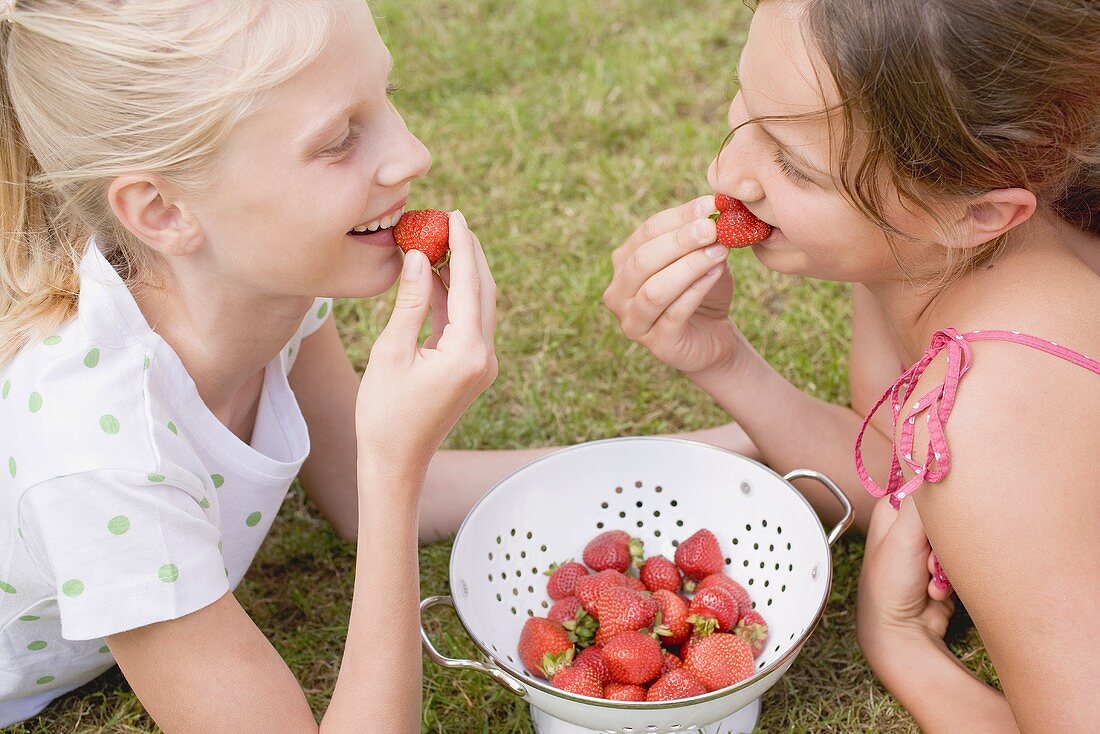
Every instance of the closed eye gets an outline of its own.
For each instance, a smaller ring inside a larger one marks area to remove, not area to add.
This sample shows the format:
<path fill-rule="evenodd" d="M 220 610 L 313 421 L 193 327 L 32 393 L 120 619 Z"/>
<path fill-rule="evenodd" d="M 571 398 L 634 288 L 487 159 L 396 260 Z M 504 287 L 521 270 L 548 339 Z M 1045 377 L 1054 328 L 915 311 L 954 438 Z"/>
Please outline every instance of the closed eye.
<path fill-rule="evenodd" d="M 794 183 L 799 184 L 805 184 L 814 182 L 810 178 L 794 167 L 784 155 L 782 150 L 777 150 L 773 158 L 783 174 Z"/>

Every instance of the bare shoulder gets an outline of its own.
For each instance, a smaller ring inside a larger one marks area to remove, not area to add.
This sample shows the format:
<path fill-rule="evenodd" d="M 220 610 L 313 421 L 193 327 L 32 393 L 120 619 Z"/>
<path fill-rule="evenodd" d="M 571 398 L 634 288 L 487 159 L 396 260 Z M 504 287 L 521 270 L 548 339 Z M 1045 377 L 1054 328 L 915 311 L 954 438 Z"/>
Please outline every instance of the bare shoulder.
<path fill-rule="evenodd" d="M 852 314 L 852 334 L 849 357 L 849 376 L 851 403 L 854 410 L 862 415 L 866 415 L 885 391 L 897 378 L 902 369 L 907 366 L 895 344 L 885 316 L 879 304 L 865 286 L 853 283 L 851 294 Z M 872 425 L 885 435 L 889 435 L 891 425 L 889 416 L 881 410 L 872 418 Z"/>

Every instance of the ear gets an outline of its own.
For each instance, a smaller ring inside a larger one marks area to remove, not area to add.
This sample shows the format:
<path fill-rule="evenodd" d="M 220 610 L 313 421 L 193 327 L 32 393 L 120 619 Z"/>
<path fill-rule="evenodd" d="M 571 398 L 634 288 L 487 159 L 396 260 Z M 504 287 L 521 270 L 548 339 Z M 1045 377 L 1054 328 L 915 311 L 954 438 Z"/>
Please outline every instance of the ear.
<path fill-rule="evenodd" d="M 972 248 L 992 240 L 1028 220 L 1035 211 L 1037 206 L 1035 196 L 1029 190 L 1018 188 L 1005 188 L 994 190 L 973 198 L 967 203 L 965 211 L 956 224 L 952 245 L 962 248 Z"/>
<path fill-rule="evenodd" d="M 176 256 L 192 254 L 201 246 L 203 239 L 201 227 L 183 202 L 179 192 L 160 176 L 136 173 L 122 175 L 113 180 L 108 189 L 108 203 L 123 226 L 146 245 L 166 256 Z"/>

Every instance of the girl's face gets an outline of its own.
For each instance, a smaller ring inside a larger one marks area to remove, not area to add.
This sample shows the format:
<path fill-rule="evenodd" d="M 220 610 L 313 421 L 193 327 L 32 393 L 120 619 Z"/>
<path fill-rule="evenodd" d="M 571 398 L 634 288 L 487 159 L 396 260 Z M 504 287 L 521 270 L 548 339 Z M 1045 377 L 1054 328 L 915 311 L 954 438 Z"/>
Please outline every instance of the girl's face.
<path fill-rule="evenodd" d="M 387 95 L 392 60 L 362 0 L 336 0 L 330 40 L 317 59 L 291 79 L 265 94 L 260 111 L 239 124 L 227 140 L 218 177 L 194 206 L 202 228 L 212 269 L 239 288 L 270 296 L 307 296 L 364 297 L 382 293 L 396 281 L 402 261 L 389 227 L 367 235 L 352 234 L 353 228 L 394 224 L 407 201 L 410 182 L 430 170 L 431 156 L 425 147 L 408 129 Z"/>
<path fill-rule="evenodd" d="M 776 228 L 772 236 L 752 248 L 757 257 L 772 270 L 830 280 L 868 282 L 899 279 L 903 276 L 882 230 L 847 202 L 836 179 L 837 169 L 830 153 L 829 121 L 820 115 L 807 120 L 771 121 L 747 125 L 736 132 L 708 169 L 708 179 L 714 190 L 743 200 L 752 213 Z M 797 2 L 763 2 L 755 13 L 739 65 L 740 90 L 730 105 L 728 120 L 732 130 L 750 117 L 817 112 L 834 103 L 836 95 L 824 64 L 815 72 L 815 59 L 803 38 Z M 900 211 L 892 221 L 915 232 L 924 229 L 912 216 Z"/>

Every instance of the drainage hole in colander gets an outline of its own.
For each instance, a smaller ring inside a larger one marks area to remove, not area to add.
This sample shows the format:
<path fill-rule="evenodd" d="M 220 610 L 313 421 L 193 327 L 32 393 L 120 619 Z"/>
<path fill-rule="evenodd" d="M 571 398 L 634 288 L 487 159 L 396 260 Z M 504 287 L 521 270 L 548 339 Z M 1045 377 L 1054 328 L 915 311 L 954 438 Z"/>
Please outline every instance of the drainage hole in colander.
<path fill-rule="evenodd" d="M 506 553 L 505 557 L 506 561 L 510 561 L 511 560 L 511 556 L 510 553 Z"/>
<path fill-rule="evenodd" d="M 794 633 L 791 633 L 789 637 L 789 640 L 793 640 L 793 639 L 795 635 Z"/>
<path fill-rule="evenodd" d="M 732 564 L 732 559 L 728 558 L 725 558 L 725 563 L 727 566 Z"/>
<path fill-rule="evenodd" d="M 767 606 L 771 606 L 773 601 L 770 597 L 767 601 Z"/>
<path fill-rule="evenodd" d="M 528 586 L 527 589 L 529 593 L 534 593 L 533 587 L 532 586 Z"/>
<path fill-rule="evenodd" d="M 769 544 L 769 552 L 774 552 L 774 544 Z"/>
<path fill-rule="evenodd" d="M 759 545 L 758 543 L 754 543 L 753 545 L 753 549 L 755 550 L 759 550 Z"/>
<path fill-rule="evenodd" d="M 657 493 L 661 493 L 663 490 L 662 486 L 658 485 L 657 484 L 654 491 Z"/>
<path fill-rule="evenodd" d="M 748 582 L 748 586 L 749 584 L 750 586 L 754 584 L 754 578 L 750 578 Z"/>
<path fill-rule="evenodd" d="M 780 570 L 780 564 L 776 563 L 778 564 L 775 564 L 775 570 Z"/>
<path fill-rule="evenodd" d="M 643 523 L 640 519 L 636 524 L 638 528 L 642 528 L 643 527 Z"/>
<path fill-rule="evenodd" d="M 511 607 L 511 612 L 514 616 L 517 612 L 515 607 Z"/>
<path fill-rule="evenodd" d="M 528 608 L 527 613 L 529 617 L 533 617 L 534 616 L 534 612 L 530 609 L 529 610 Z"/>
<path fill-rule="evenodd" d="M 520 556 L 522 558 L 526 558 L 527 555 L 525 551 L 521 551 Z"/>
<path fill-rule="evenodd" d="M 762 560 L 762 562 L 760 562 L 760 568 L 763 569 L 765 568 L 765 564 Z"/>
<path fill-rule="evenodd" d="M 502 601 L 502 595 L 499 593 L 497 593 L 496 596 L 497 601 L 500 602 Z"/>
<path fill-rule="evenodd" d="M 641 488 L 643 485 L 644 484 L 640 481 L 636 481 L 635 483 L 635 487 L 637 488 Z"/>
<path fill-rule="evenodd" d="M 626 517 L 626 515 L 625 511 L 620 511 L 618 514 L 621 519 Z"/>
<path fill-rule="evenodd" d="M 674 499 L 670 501 L 670 506 L 674 507 L 678 506 L 678 501 Z"/>
<path fill-rule="evenodd" d="M 494 652 L 498 652 L 497 648 L 495 645 L 491 645 L 492 648 Z"/>
<path fill-rule="evenodd" d="M 542 552 L 546 552 L 547 550 L 547 546 L 544 544 L 540 546 L 541 553 Z"/>
<path fill-rule="evenodd" d="M 747 559 L 743 561 L 743 566 L 748 568 L 749 562 Z"/>
<path fill-rule="evenodd" d="M 777 526 L 777 534 L 781 534 L 782 533 L 782 529 L 781 526 Z"/>
<path fill-rule="evenodd" d="M 488 554 L 488 560 L 491 561 L 493 560 L 493 554 L 494 553 L 490 552 Z"/>
<path fill-rule="evenodd" d="M 514 537 L 516 534 L 516 529 L 514 528 L 513 527 L 510 531 L 511 536 Z"/>
<path fill-rule="evenodd" d="M 489 582 L 492 582 L 494 578 L 492 574 L 489 574 L 488 577 Z"/>
<path fill-rule="evenodd" d="M 498 535 L 496 538 L 496 542 L 498 545 L 502 543 L 502 539 L 501 536 Z"/>
<path fill-rule="evenodd" d="M 781 586 L 781 592 L 785 592 L 786 588 L 786 586 L 785 584 Z"/>
<path fill-rule="evenodd" d="M 526 538 L 530 540 L 531 539 L 533 538 L 533 533 L 529 531 L 526 534 Z"/>
<path fill-rule="evenodd" d="M 769 580 L 765 580 L 764 582 L 764 586 L 767 587 L 770 585 L 770 581 Z"/>
<path fill-rule="evenodd" d="M 638 501 L 635 503 L 637 508 L 641 508 L 643 507 L 643 503 L 642 501 Z"/>
<path fill-rule="evenodd" d="M 508 660 L 514 664 L 515 662 L 511 656 L 506 656 Z"/>
<path fill-rule="evenodd" d="M 656 517 L 660 517 L 660 513 L 661 514 L 659 510 L 655 510 L 653 513 L 653 516 Z"/>
<path fill-rule="evenodd" d="M 739 539 L 737 538 L 733 538 L 732 540 L 732 544 L 734 545 L 738 545 L 739 543 Z"/>
<path fill-rule="evenodd" d="M 532 567 L 532 574 L 537 576 L 538 575 L 538 571 L 536 567 Z"/>
<path fill-rule="evenodd" d="M 541 607 L 548 610 L 549 606 L 548 602 L 544 601 L 541 602 Z"/>
<path fill-rule="evenodd" d="M 673 547 L 678 547 L 679 543 L 679 541 L 677 540 L 673 540 L 671 544 L 672 544 Z"/>
<path fill-rule="evenodd" d="M 599 522 L 597 522 L 596 525 L 597 529 L 601 529 L 604 527 L 604 523 L 601 521 Z"/>
<path fill-rule="evenodd" d="M 684 524 L 683 520 L 678 520 L 677 519 L 676 524 L 678 527 L 682 527 Z"/>
<path fill-rule="evenodd" d="M 792 549 L 792 547 L 791 543 L 788 542 L 787 545 L 787 549 L 788 551 Z"/>
<path fill-rule="evenodd" d="M 621 494 L 623 490 L 624 489 L 620 486 L 619 486 L 615 488 L 615 493 L 617 494 Z"/>
<path fill-rule="evenodd" d="M 655 530 L 654 532 L 654 536 L 656 537 L 660 537 L 661 535 L 661 531 L 659 530 Z"/>
<path fill-rule="evenodd" d="M 766 519 L 763 519 L 761 522 L 762 527 L 767 527 L 767 523 Z"/>
<path fill-rule="evenodd" d="M 514 587 L 512 590 L 513 594 L 513 596 L 518 596 L 519 593 L 518 588 Z"/>
<path fill-rule="evenodd" d="M 789 572 L 793 572 L 793 564 L 789 564 L 788 568 Z"/>
<path fill-rule="evenodd" d="M 746 524 L 746 531 L 751 532 L 751 524 Z"/>
<path fill-rule="evenodd" d="M 609 506 L 607 502 L 606 501 L 601 503 L 601 508 L 604 509 L 608 509 Z"/>

